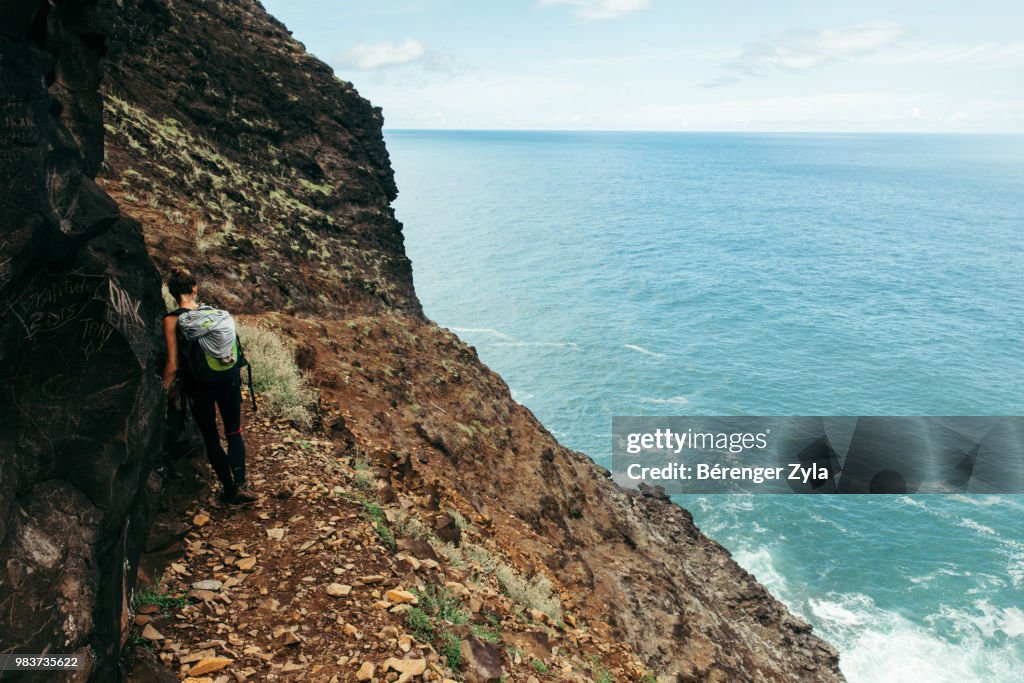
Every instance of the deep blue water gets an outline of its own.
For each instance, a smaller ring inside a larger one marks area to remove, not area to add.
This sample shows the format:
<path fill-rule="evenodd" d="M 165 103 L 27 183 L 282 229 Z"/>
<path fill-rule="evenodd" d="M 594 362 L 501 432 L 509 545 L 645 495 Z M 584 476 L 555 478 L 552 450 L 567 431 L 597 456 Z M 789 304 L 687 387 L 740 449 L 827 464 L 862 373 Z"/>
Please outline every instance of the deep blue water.
<path fill-rule="evenodd" d="M 469 342 L 562 442 L 608 465 L 612 414 L 798 415 L 1023 414 L 1024 402 L 1024 137 L 993 136 L 432 132 L 388 131 L 386 136 L 401 193 L 397 203 L 418 292 L 428 315 Z M 890 497 L 707 496 L 682 499 L 704 531 L 732 550 L 737 560 L 841 649 L 841 667 L 852 681 L 1022 681 L 1024 670 L 1024 496 Z"/>

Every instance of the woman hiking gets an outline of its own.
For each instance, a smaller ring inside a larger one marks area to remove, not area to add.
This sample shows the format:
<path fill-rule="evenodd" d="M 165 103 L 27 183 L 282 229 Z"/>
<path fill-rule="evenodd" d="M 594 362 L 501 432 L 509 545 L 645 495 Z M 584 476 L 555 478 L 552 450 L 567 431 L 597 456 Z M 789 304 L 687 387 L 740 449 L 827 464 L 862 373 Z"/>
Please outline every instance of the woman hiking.
<path fill-rule="evenodd" d="M 253 503 L 258 498 L 249 489 L 246 479 L 246 453 L 241 424 L 241 385 L 240 368 L 244 363 L 233 320 L 227 312 L 197 304 L 197 279 L 186 268 L 174 267 L 167 282 L 168 289 L 178 307 L 164 316 L 164 331 L 167 349 L 167 361 L 164 371 L 164 383 L 168 391 L 184 390 L 189 400 L 191 411 L 204 440 L 208 459 L 223 487 L 222 500 L 229 504 Z M 220 413 L 228 446 L 226 454 L 222 446 L 216 419 L 217 408 Z"/>

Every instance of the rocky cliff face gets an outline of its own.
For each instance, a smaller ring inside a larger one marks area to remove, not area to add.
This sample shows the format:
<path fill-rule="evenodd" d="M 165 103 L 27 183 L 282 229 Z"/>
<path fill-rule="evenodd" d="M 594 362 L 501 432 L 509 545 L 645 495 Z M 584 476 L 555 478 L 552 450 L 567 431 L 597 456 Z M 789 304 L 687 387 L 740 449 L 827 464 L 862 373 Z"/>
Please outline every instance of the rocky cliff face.
<path fill-rule="evenodd" d="M 413 291 L 410 266 L 390 203 L 396 191 L 381 134 L 381 114 L 304 50 L 259 4 L 248 0 L 148 0 L 100 5 L 111 27 L 104 89 L 107 154 L 99 182 L 125 213 L 141 221 L 148 251 L 161 268 L 180 260 L 200 272 L 204 299 L 254 316 L 297 342 L 299 364 L 313 375 L 321 392 L 319 420 L 340 456 L 367 458 L 390 492 L 430 517 L 445 509 L 461 512 L 521 576 L 550 579 L 573 638 L 600 653 L 623 642 L 665 680 L 840 681 L 836 654 L 695 527 L 688 513 L 662 499 L 621 490 L 585 456 L 562 447 L 460 339 L 424 319 Z M 87 618 L 109 630 L 120 612 L 125 573 L 112 565 L 132 556 L 150 444 L 157 434 L 153 411 L 161 402 L 150 357 L 158 287 L 133 223 L 124 219 L 87 178 L 99 162 L 94 60 L 102 42 L 83 23 L 67 28 L 89 5 L 69 2 L 67 12 L 28 13 L 4 45 L 4 96 L 28 122 L 9 126 L 18 157 L 10 157 L 33 208 L 23 216 L 4 203 L 5 243 L 3 281 L 5 300 L 56 322 L 35 331 L 16 316 L 4 316 L 2 358 L 9 386 L 2 408 L 16 428 L 4 433 L 5 567 L 4 599 L 11 605 L 12 586 L 34 585 L 33 613 L 5 620 L 3 640 L 63 649 L 60 629 Z M 46 603 L 46 596 L 71 594 L 91 581 L 102 588 L 81 605 Z M 52 273 L 66 284 L 82 274 L 99 276 L 102 286 L 61 284 L 62 297 L 45 294 Z M 117 642 L 108 632 L 75 631 L 71 647 Z M 98 348 L 83 340 L 102 322 L 111 338 Z M 56 92 L 78 103 L 62 110 L 49 105 Z M 88 530 L 53 539 L 57 528 Z M 67 68 L 50 69 L 54 56 L 67 58 Z M 113 357 L 134 359 L 129 371 Z"/>
<path fill-rule="evenodd" d="M 52 4 L 41 1 L 0 4 L 0 177 L 5 185 L 0 207 L 0 469 L 0 641 L 6 653 L 77 653 L 85 665 L 79 675 L 109 681 L 115 667 L 134 580 L 134 565 L 149 525 L 150 473 L 160 448 L 163 394 L 155 367 L 155 335 L 161 307 L 158 276 L 148 257 L 137 222 L 122 217 L 117 206 L 93 181 L 104 154 L 98 60 L 105 46 L 89 2 L 68 1 Z M 25 679 L 52 680 L 53 673 L 39 672 Z"/>
<path fill-rule="evenodd" d="M 113 29 L 105 83 L 107 131 L 111 141 L 108 155 L 110 191 L 146 224 L 146 238 L 154 259 L 162 271 L 173 260 L 186 260 L 207 283 L 206 294 L 237 310 L 281 310 L 296 314 L 336 315 L 357 310 L 399 310 L 416 316 L 420 309 L 412 287 L 411 266 L 404 254 L 401 228 L 390 205 L 397 192 L 381 132 L 382 114 L 347 84 L 334 78 L 331 68 L 308 55 L 280 23 L 268 16 L 257 3 L 192 0 L 171 3 L 155 0 L 143 3 L 107 3 Z"/>

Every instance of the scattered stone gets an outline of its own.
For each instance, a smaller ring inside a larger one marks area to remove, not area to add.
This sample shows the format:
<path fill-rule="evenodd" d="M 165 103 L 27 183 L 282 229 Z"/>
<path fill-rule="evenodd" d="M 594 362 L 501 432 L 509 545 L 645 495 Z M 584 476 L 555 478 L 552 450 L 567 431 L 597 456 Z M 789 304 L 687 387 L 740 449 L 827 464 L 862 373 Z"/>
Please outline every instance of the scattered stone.
<path fill-rule="evenodd" d="M 206 590 L 189 590 L 189 596 L 195 599 L 205 602 L 211 602 L 217 598 L 217 594 L 212 591 Z"/>
<path fill-rule="evenodd" d="M 221 670 L 233 662 L 233 660 L 225 657 L 208 657 L 201 660 L 191 668 L 188 672 L 190 676 L 196 676 Z"/>
<path fill-rule="evenodd" d="M 150 641 L 164 640 L 164 636 L 151 624 L 146 624 L 142 632 L 142 637 Z"/>
<path fill-rule="evenodd" d="M 302 642 L 300 638 L 291 630 L 285 630 L 282 635 L 281 638 L 283 645 L 288 646 L 296 645 Z"/>
<path fill-rule="evenodd" d="M 285 529 L 280 527 L 275 528 L 271 528 L 266 530 L 268 538 L 279 541 L 282 540 L 285 534 Z"/>
<path fill-rule="evenodd" d="M 543 624 L 553 624 L 553 621 L 547 613 L 535 608 L 529 608 L 527 612 L 533 621 Z"/>
<path fill-rule="evenodd" d="M 198 527 L 202 527 L 209 523 L 210 517 L 204 513 L 200 513 L 195 515 L 193 519 L 193 524 Z"/>
<path fill-rule="evenodd" d="M 503 672 L 501 662 L 501 651 L 498 645 L 487 642 L 475 636 L 470 636 L 462 641 L 461 648 L 464 680 L 468 683 L 496 683 L 501 679 Z"/>
<path fill-rule="evenodd" d="M 405 683 L 413 678 L 422 674 L 426 669 L 426 659 L 422 658 L 416 659 L 403 659 L 389 658 L 383 665 L 384 670 L 392 670 L 397 671 L 400 675 L 396 683 Z"/>
<path fill-rule="evenodd" d="M 392 603 L 399 604 L 418 604 L 418 599 L 415 594 L 405 590 L 399 589 L 391 589 L 384 594 L 384 598 Z"/>
<path fill-rule="evenodd" d="M 344 584 L 332 583 L 327 586 L 327 593 L 333 597 L 343 597 L 349 595 L 352 590 L 352 586 Z"/>
<path fill-rule="evenodd" d="M 526 652 L 530 658 L 544 661 L 548 661 L 552 654 L 551 646 L 549 637 L 547 633 L 539 631 L 529 631 L 517 633 L 513 632 L 503 634 L 503 641 L 522 651 Z"/>
<path fill-rule="evenodd" d="M 137 610 L 137 614 L 144 615 L 150 615 L 158 613 L 161 611 L 161 607 L 158 604 L 152 603 L 140 606 Z"/>
<path fill-rule="evenodd" d="M 414 557 L 403 553 L 396 556 L 396 559 L 400 561 L 405 562 L 412 571 L 416 571 L 420 569 L 421 565 L 420 561 Z"/>
<path fill-rule="evenodd" d="M 179 659 L 180 664 L 189 664 L 200 661 L 205 658 L 210 658 L 216 656 L 216 651 L 212 649 L 202 650 L 183 655 Z"/>
<path fill-rule="evenodd" d="M 375 667 L 370 661 L 364 661 L 356 673 L 356 679 L 359 681 L 368 681 L 372 679 L 375 671 Z"/>
<path fill-rule="evenodd" d="M 215 591 L 219 591 L 224 584 L 220 581 L 215 579 L 206 579 L 208 580 L 203 580 L 193 583 L 191 587 L 195 590 Z"/>
<path fill-rule="evenodd" d="M 257 562 L 257 558 L 254 556 L 239 559 L 235 563 L 236 567 L 237 567 L 243 571 L 248 571 L 252 570 L 255 566 Z"/>
<path fill-rule="evenodd" d="M 468 598 L 470 594 L 469 589 L 464 584 L 453 581 L 445 582 L 445 587 L 453 594 L 461 598 Z"/>

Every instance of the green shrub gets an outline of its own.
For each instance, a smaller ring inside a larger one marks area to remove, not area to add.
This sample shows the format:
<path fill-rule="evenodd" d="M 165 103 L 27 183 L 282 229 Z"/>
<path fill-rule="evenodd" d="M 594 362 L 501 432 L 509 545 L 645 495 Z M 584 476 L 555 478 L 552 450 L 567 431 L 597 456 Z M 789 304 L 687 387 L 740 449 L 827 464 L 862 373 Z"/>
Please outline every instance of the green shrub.
<path fill-rule="evenodd" d="M 444 587 L 430 584 L 423 591 L 413 590 L 419 599 L 419 603 L 424 612 L 439 620 L 453 624 L 464 624 L 468 619 L 468 614 L 461 606 L 461 600 Z"/>
<path fill-rule="evenodd" d="M 560 621 L 562 615 L 561 604 L 558 596 L 554 594 L 551 583 L 546 577 L 539 575 L 528 581 L 517 574 L 507 565 L 499 565 L 495 571 L 499 584 L 504 592 L 518 605 L 525 608 L 535 608 L 546 614 L 556 622 Z"/>
<path fill-rule="evenodd" d="M 188 598 L 182 597 L 177 597 L 169 595 L 160 591 L 159 587 L 155 586 L 149 586 L 140 591 L 135 597 L 135 604 L 137 608 L 146 605 L 159 605 L 161 616 L 167 616 L 172 609 L 179 609 L 189 604 Z"/>
<path fill-rule="evenodd" d="M 365 516 L 373 525 L 380 539 L 390 550 L 395 551 L 397 548 L 397 544 L 388 522 L 385 514 L 382 508 L 376 503 L 367 501 L 363 501 L 363 505 L 365 512 Z"/>
<path fill-rule="evenodd" d="M 286 341 L 274 332 L 252 324 L 239 321 L 236 327 L 246 356 L 252 364 L 253 383 L 260 409 L 264 414 L 290 420 L 304 427 L 309 427 L 312 417 L 310 407 L 316 399 L 315 393 L 297 367 L 293 354 Z"/>
<path fill-rule="evenodd" d="M 461 640 L 452 633 L 446 631 L 439 634 L 437 647 L 439 654 L 445 659 L 447 667 L 456 671 L 461 668 Z"/>
<path fill-rule="evenodd" d="M 477 624 L 471 626 L 471 631 L 473 635 L 487 642 L 494 644 L 500 644 L 502 640 L 500 632 L 495 628 L 491 628 Z"/>
<path fill-rule="evenodd" d="M 419 641 L 430 642 L 434 639 L 434 626 L 432 618 L 418 607 L 413 607 L 406 612 L 406 623 L 409 630 Z"/>
<path fill-rule="evenodd" d="M 447 512 L 451 517 L 456 525 L 461 530 L 467 530 L 470 526 L 469 522 L 465 518 L 458 510 L 448 508 Z"/>

